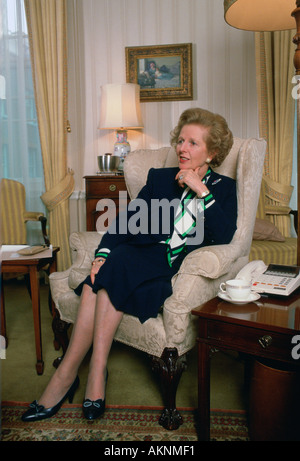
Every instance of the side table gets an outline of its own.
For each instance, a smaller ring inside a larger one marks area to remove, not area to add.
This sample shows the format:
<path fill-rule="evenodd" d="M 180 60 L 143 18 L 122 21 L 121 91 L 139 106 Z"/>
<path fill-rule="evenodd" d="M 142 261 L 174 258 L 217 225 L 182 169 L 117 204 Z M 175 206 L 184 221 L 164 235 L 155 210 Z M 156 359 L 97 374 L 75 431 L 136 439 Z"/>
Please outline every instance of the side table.
<path fill-rule="evenodd" d="M 39 375 L 43 374 L 44 366 L 42 355 L 42 342 L 41 333 L 40 310 L 40 294 L 38 272 L 46 266 L 49 265 L 48 272 L 51 273 L 57 271 L 56 258 L 59 247 L 54 247 L 56 248 L 45 250 L 45 251 L 32 256 L 24 256 L 14 257 L 14 252 L 2 252 L 2 258 L 1 273 L 28 273 L 30 278 L 30 283 L 33 317 L 35 337 L 36 355 L 37 359 L 36 366 L 37 374 Z M 4 294 L 3 289 L 3 284 L 2 282 L 1 297 L 1 335 L 7 340 L 5 314 Z M 52 304 L 52 314 L 54 311 L 54 307 Z"/>
<path fill-rule="evenodd" d="M 198 350 L 198 399 L 199 439 L 208 441 L 210 437 L 210 353 L 212 348 L 224 349 L 236 351 L 255 357 L 268 359 L 289 364 L 300 369 L 300 360 L 295 360 L 292 355 L 292 338 L 300 332 L 300 293 L 298 291 L 286 299 L 262 296 L 257 302 L 239 305 L 224 301 L 216 297 L 193 310 L 192 314 L 198 317 L 198 332 L 197 336 Z"/>
<path fill-rule="evenodd" d="M 101 231 L 104 229 L 98 228 L 97 223 L 98 218 L 104 212 L 97 209 L 97 205 L 100 200 L 111 200 L 115 203 L 116 209 L 116 214 L 118 214 L 119 210 L 124 204 L 120 204 L 120 192 L 127 192 L 124 176 L 123 175 L 103 174 L 105 175 L 98 174 L 100 175 L 89 176 L 85 176 L 86 208 L 86 231 Z M 126 205 L 129 200 L 126 195 Z"/>

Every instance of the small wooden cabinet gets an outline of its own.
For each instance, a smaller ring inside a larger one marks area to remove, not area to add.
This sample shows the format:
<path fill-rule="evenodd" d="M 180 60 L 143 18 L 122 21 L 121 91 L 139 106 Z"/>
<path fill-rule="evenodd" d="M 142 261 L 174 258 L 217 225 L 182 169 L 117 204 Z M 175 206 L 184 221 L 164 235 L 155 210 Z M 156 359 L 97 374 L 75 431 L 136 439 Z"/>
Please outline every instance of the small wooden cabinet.
<path fill-rule="evenodd" d="M 127 192 L 124 176 L 122 175 L 97 175 L 93 176 L 85 176 L 86 204 L 86 225 L 87 231 L 96 231 L 107 230 L 102 227 L 98 219 L 102 213 L 108 213 L 110 211 L 115 214 L 119 212 L 119 209 L 129 202 L 129 198 Z M 115 205 L 115 213 L 111 206 L 112 202 L 113 201 Z M 108 223 L 106 219 L 105 225 L 107 228 Z"/>

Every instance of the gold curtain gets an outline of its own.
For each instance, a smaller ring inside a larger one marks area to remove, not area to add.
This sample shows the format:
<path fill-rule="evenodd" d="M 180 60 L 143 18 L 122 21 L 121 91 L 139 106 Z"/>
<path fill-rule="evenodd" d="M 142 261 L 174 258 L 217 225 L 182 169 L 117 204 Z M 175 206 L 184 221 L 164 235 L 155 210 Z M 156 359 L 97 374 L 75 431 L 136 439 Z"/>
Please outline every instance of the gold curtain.
<path fill-rule="evenodd" d="M 255 32 L 256 60 L 257 84 L 258 93 L 260 136 L 266 139 L 268 144 L 264 167 L 264 180 L 261 194 L 264 201 L 266 215 L 286 237 L 290 236 L 290 218 L 288 214 L 290 210 L 289 206 L 290 198 L 292 193 L 291 180 L 293 161 L 293 139 L 295 104 L 292 95 L 292 78 L 294 74 L 293 58 L 294 54 L 294 47 L 292 41 L 295 31 L 280 31 L 276 32 Z"/>
<path fill-rule="evenodd" d="M 66 0 L 25 0 L 25 4 L 28 27 L 37 112 L 43 161 L 46 192 L 41 197 L 49 212 L 49 234 L 51 243 L 55 246 L 60 246 L 60 251 L 58 255 L 58 270 L 65 270 L 71 263 L 69 244 L 69 203 L 68 199 L 74 188 L 74 181 L 72 172 L 68 171 L 67 164 L 67 43 L 66 20 Z"/>

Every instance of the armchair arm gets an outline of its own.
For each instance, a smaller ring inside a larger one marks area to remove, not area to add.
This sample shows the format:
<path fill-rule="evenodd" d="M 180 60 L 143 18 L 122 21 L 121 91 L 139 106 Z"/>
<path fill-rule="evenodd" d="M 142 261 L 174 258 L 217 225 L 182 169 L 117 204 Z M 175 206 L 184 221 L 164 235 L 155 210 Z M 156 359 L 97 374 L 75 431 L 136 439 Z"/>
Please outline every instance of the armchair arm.
<path fill-rule="evenodd" d="M 185 258 L 179 270 L 178 274 L 184 274 L 202 276 L 212 279 L 215 279 L 227 273 L 238 258 L 244 255 L 242 246 L 240 241 L 232 241 L 230 244 L 226 244 L 203 247 L 193 251 Z"/>
<path fill-rule="evenodd" d="M 73 264 L 77 267 L 84 268 L 89 267 L 94 258 L 94 254 L 100 242 L 104 232 L 100 233 L 95 231 L 87 231 L 83 232 L 75 232 L 70 235 L 70 246 L 72 254 L 72 258 Z"/>
<path fill-rule="evenodd" d="M 294 227 L 296 234 L 298 234 L 298 210 L 292 210 L 290 207 L 286 206 L 281 206 L 265 205 L 265 214 L 268 216 L 283 216 L 292 215 L 293 219 Z"/>
<path fill-rule="evenodd" d="M 51 290 L 52 298 L 56 306 L 58 306 L 58 302 L 60 297 L 67 292 L 71 292 L 89 273 L 95 250 L 101 239 L 101 234 L 94 232 L 75 232 L 70 235 L 70 246 L 72 253 L 72 260 L 73 264 L 65 271 L 52 273 L 49 278 Z"/>
<path fill-rule="evenodd" d="M 42 212 L 31 212 L 25 211 L 24 214 L 24 221 L 25 223 L 29 221 L 40 221 L 42 229 L 43 238 L 46 245 L 50 245 L 50 241 L 48 236 L 47 233 L 46 227 L 47 223 L 47 219 Z"/>
<path fill-rule="evenodd" d="M 67 292 L 67 291 L 71 291 L 70 287 L 69 286 L 69 277 L 72 267 L 71 265 L 71 267 L 64 271 L 60 272 L 55 272 L 49 275 L 49 279 L 52 299 L 56 307 L 58 308 L 60 296 Z"/>
<path fill-rule="evenodd" d="M 173 279 L 173 294 L 164 302 L 163 317 L 163 322 L 166 334 L 167 345 L 173 345 L 185 343 L 188 339 L 189 335 L 193 335 L 192 331 L 194 324 L 190 320 L 192 309 L 214 297 L 218 290 L 219 284 L 227 278 L 232 278 L 247 262 L 247 256 L 243 250 L 241 242 L 237 240 L 228 244 L 203 247 L 192 252 L 185 258 L 178 272 Z"/>
<path fill-rule="evenodd" d="M 44 217 L 44 214 L 41 212 L 33 212 L 25 211 L 24 214 L 24 220 L 25 222 L 30 221 L 39 221 L 40 219 L 40 217 Z"/>

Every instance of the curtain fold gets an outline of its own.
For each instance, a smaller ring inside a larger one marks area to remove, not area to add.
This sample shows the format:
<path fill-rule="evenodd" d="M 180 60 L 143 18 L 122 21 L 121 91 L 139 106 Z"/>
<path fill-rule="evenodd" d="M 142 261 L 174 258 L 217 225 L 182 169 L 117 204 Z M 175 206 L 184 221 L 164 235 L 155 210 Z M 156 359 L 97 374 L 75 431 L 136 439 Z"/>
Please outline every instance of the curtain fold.
<path fill-rule="evenodd" d="M 49 234 L 51 243 L 55 246 L 60 246 L 60 251 L 58 255 L 58 270 L 65 270 L 71 263 L 69 244 L 69 203 L 68 199 L 74 188 L 73 176 L 68 172 L 67 163 L 67 42 L 66 19 L 66 0 L 25 0 L 25 4 L 28 27 L 37 112 L 38 118 L 46 191 L 42 198 L 49 211 Z"/>
<path fill-rule="evenodd" d="M 292 97 L 292 78 L 294 74 L 293 60 L 294 56 L 294 46 L 292 42 L 295 31 L 280 31 L 275 32 L 257 32 L 255 36 L 257 83 L 259 114 L 260 136 L 266 139 L 268 144 L 264 167 L 265 186 L 261 192 L 263 200 L 268 208 L 271 221 L 277 226 L 284 236 L 290 236 L 290 227 L 289 204 L 292 192 L 291 181 L 293 162 L 293 139 L 295 103 Z M 287 210 L 284 215 L 280 215 L 279 208 Z"/>

